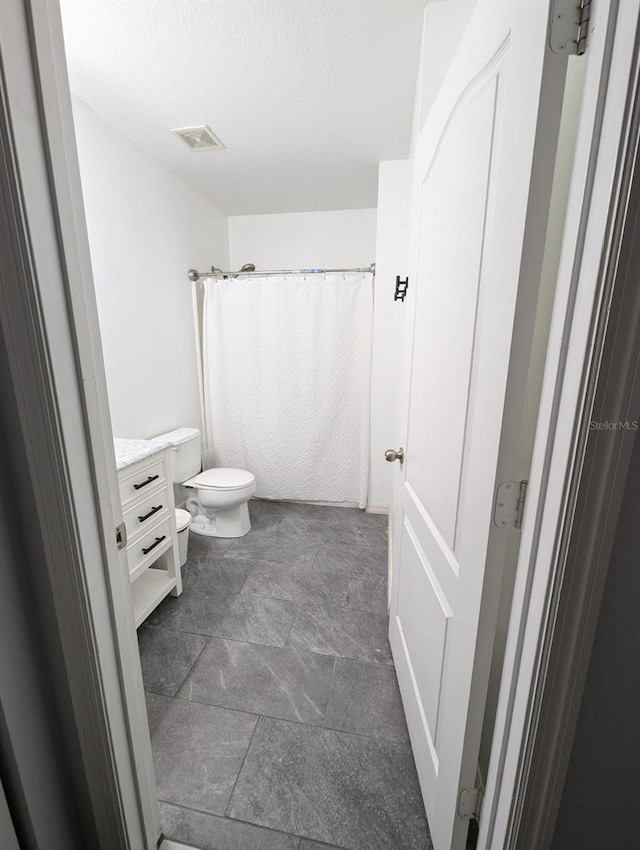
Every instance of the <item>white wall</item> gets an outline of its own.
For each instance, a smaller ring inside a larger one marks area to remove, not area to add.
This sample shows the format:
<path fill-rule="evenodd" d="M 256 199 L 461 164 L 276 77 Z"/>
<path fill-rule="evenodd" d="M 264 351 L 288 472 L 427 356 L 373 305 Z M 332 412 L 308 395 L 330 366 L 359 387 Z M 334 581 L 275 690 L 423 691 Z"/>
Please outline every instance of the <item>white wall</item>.
<path fill-rule="evenodd" d="M 113 429 L 115 436 L 147 438 L 181 425 L 200 426 L 200 407 L 190 283 L 185 276 L 189 268 L 208 268 L 212 263 L 224 267 L 228 264 L 227 219 L 210 202 L 167 171 L 152 158 L 112 128 L 82 102 L 74 98 L 74 119 L 106 370 Z"/>
<path fill-rule="evenodd" d="M 229 217 L 229 241 L 230 265 L 232 269 L 240 268 L 244 263 L 254 263 L 260 270 L 308 268 L 369 267 L 375 260 L 376 209 L 357 209 L 351 210 L 235 216 Z"/>
<path fill-rule="evenodd" d="M 404 367 L 404 333 L 406 310 L 403 302 L 393 300 L 396 275 L 405 278 L 409 273 L 408 235 L 411 167 L 410 160 L 380 162 L 379 171 L 373 347 L 372 385 L 371 450 L 369 501 L 371 507 L 391 506 L 397 465 L 385 462 L 384 453 L 387 448 L 397 448 L 403 443 L 402 420 L 399 404 L 400 376 Z"/>

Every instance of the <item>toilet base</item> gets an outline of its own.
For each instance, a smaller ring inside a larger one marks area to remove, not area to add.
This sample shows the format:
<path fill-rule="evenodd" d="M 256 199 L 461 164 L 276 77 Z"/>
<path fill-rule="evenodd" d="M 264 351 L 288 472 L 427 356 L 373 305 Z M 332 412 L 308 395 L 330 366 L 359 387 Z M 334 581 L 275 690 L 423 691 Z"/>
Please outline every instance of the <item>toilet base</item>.
<path fill-rule="evenodd" d="M 214 510 L 209 509 L 210 515 L 206 516 L 202 514 L 194 517 L 190 527 L 191 533 L 206 536 L 225 538 L 236 538 L 245 536 L 251 530 L 251 525 L 248 507 L 248 502 L 227 509 Z"/>

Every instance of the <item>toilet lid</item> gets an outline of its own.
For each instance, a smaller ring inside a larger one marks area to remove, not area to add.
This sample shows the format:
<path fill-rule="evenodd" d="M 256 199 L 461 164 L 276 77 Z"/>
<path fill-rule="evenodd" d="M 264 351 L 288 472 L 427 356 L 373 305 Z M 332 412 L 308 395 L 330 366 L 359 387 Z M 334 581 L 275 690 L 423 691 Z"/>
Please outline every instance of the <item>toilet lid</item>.
<path fill-rule="evenodd" d="M 214 468 L 203 471 L 193 479 L 193 486 L 211 489 L 218 489 L 231 490 L 240 489 L 254 483 L 255 479 L 253 474 L 244 470 L 232 468 Z"/>
<path fill-rule="evenodd" d="M 175 512 L 176 520 L 177 532 L 181 532 L 189 526 L 192 520 L 192 516 L 189 512 L 183 509 L 176 509 Z"/>

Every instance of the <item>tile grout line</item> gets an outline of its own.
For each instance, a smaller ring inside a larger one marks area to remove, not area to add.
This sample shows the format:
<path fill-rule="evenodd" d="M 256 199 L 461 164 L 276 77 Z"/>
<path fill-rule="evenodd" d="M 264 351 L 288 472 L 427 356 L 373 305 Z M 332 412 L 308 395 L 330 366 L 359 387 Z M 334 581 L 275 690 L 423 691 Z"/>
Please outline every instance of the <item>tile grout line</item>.
<path fill-rule="evenodd" d="M 295 623 L 299 616 L 299 613 L 296 611 L 295 617 L 293 619 L 290 625 L 285 642 L 284 647 L 289 648 L 289 641 L 293 627 Z M 315 556 L 311 566 L 314 567 L 318 557 L 317 552 Z M 292 604 L 298 604 L 297 602 Z"/>
<path fill-rule="evenodd" d="M 161 802 L 179 809 L 182 809 L 209 817 L 215 818 L 233 823 L 244 825 L 270 833 L 298 839 L 300 843 L 303 841 L 311 841 L 322 845 L 325 843 L 299 833 L 288 832 L 272 827 L 266 826 L 242 819 L 231 817 L 225 814 L 221 815 L 216 814 L 182 804 L 173 803 L 166 800 L 159 800 Z M 330 846 L 336 850 L 351 850 L 340 845 L 325 845 Z M 180 839 L 170 838 L 167 840 L 180 842 Z"/>
<path fill-rule="evenodd" d="M 270 599 L 285 602 L 298 606 L 306 606 L 319 604 L 336 609 L 389 617 L 385 609 L 360 607 L 307 601 L 303 602 L 280 596 L 275 596 L 257 592 L 243 593 L 242 589 L 231 593 L 220 594 L 219 598 L 229 598 L 235 596 L 247 597 L 252 596 L 263 599 Z M 169 631 L 198 635 L 204 637 L 216 637 L 216 635 L 208 635 L 183 629 L 172 628 L 164 623 L 155 623 L 151 622 L 143 625 L 147 628 L 153 629 L 162 628 Z M 349 580 L 355 577 L 370 578 L 374 580 L 383 580 L 384 576 L 377 576 L 351 571 L 349 575 Z M 250 572 L 243 581 L 241 588 L 246 584 L 252 573 Z M 191 588 L 192 591 L 198 588 Z"/>
<path fill-rule="evenodd" d="M 207 638 L 203 646 L 195 659 L 184 676 L 173 697 L 177 699 L 177 695 L 191 673 L 197 662 L 206 648 L 209 644 L 212 638 Z M 205 637 L 204 635 L 199 637 Z"/>
<path fill-rule="evenodd" d="M 343 658 L 342 656 L 336 656 L 325 653 L 320 653 L 305 649 L 300 649 L 288 646 L 281 646 L 270 644 L 264 644 L 233 638 L 201 635 L 193 633 L 188 633 L 184 632 L 183 634 L 195 634 L 193 636 L 206 637 L 208 643 L 214 640 L 241 644 L 253 647 L 254 646 L 277 650 L 284 650 L 301 654 L 330 659 Z M 368 664 L 385 668 L 391 666 L 377 662 L 361 661 L 357 659 L 345 658 L 342 660 L 353 661 L 356 663 Z"/>
<path fill-rule="evenodd" d="M 322 725 L 315 723 L 270 715 L 245 709 L 235 708 L 215 703 L 208 703 L 177 696 L 173 697 L 147 690 L 145 692 L 155 696 L 171 700 L 177 700 L 186 704 L 190 704 L 247 715 L 258 719 L 273 720 L 280 722 L 293 724 L 297 726 L 308 727 L 322 731 L 328 731 L 351 736 L 368 740 L 378 741 L 403 747 L 410 746 L 407 742 L 385 737 L 347 730 L 332 726 Z M 254 738 L 252 733 L 251 740 Z"/>
<path fill-rule="evenodd" d="M 224 817 L 232 819 L 228 813 L 231 806 L 232 801 L 241 773 L 243 769 L 256 732 L 262 718 L 262 715 L 258 715 L 246 750 L 236 777 L 224 811 Z"/>
<path fill-rule="evenodd" d="M 171 628 L 165 624 L 149 624 L 149 628 L 160 628 L 173 633 L 197 636 L 208 639 L 225 640 L 256 646 L 262 646 L 280 649 L 294 650 L 324 657 L 339 658 L 349 661 L 366 664 L 373 664 L 377 666 L 395 668 L 392 658 L 390 662 L 382 661 L 373 661 L 351 656 L 335 655 L 324 652 L 319 652 L 309 649 L 300 649 L 286 644 L 290 635 L 296 620 L 301 615 L 296 612 L 289 630 L 288 635 L 284 644 L 276 644 L 245 640 L 218 635 L 191 631 L 183 629 Z M 376 612 L 325 605 L 324 607 L 339 611 L 353 611 L 358 613 L 369 614 L 389 620 L 389 615 Z M 274 601 L 283 601 L 302 609 L 313 607 L 313 603 L 297 603 L 272 597 L 256 597 L 263 599 L 274 599 Z M 241 594 L 231 594 L 228 596 L 238 596 Z"/>
<path fill-rule="evenodd" d="M 326 720 L 329 710 L 333 693 L 333 688 L 335 680 L 337 663 L 337 659 L 334 658 L 333 668 L 332 672 L 332 676 L 329 690 L 329 694 L 326 707 L 324 714 L 324 728 L 329 728 L 326 724 Z"/>

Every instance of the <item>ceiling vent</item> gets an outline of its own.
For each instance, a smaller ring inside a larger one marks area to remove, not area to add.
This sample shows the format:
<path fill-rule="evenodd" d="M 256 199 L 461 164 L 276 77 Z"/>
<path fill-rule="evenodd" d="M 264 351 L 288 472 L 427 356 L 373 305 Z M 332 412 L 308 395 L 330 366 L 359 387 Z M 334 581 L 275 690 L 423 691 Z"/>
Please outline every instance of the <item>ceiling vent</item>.
<path fill-rule="evenodd" d="M 178 136 L 191 150 L 195 152 L 211 150 L 220 150 L 226 148 L 207 125 L 199 125 L 199 126 L 179 128 L 172 129 L 171 132 Z"/>

